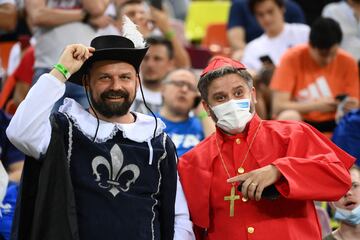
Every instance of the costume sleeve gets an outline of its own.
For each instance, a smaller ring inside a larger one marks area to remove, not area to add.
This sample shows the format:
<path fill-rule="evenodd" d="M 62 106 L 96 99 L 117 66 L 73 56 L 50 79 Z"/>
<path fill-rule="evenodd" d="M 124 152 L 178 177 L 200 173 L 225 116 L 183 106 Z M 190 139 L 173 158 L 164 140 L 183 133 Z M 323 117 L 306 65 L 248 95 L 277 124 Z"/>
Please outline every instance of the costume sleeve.
<path fill-rule="evenodd" d="M 49 116 L 50 118 L 51 111 L 56 101 L 62 97 L 65 91 L 65 84 L 49 74 L 44 74 L 39 79 L 37 83 L 32 87 L 24 100 L 19 106 L 8 127 L 6 133 L 10 141 L 20 150 L 27 155 L 39 159 L 41 155 L 46 153 L 50 141 L 51 133 L 51 126 Z"/>
<path fill-rule="evenodd" d="M 192 228 L 193 226 L 191 220 L 190 222 L 190 217 L 188 208 L 184 193 L 182 187 L 178 177 L 177 182 L 177 188 L 175 204 L 175 221 L 174 225 L 175 231 L 174 240 L 195 240 L 195 236 Z"/>
<path fill-rule="evenodd" d="M 287 198 L 301 200 L 315 200 L 336 201 L 347 192 L 351 185 L 351 181 L 348 169 L 352 166 L 354 159 L 335 145 L 328 139 L 315 129 L 302 123 L 299 128 L 292 129 L 290 135 L 286 153 L 286 157 L 279 158 L 273 162 L 282 174 L 284 178 L 277 183 L 276 186 L 280 193 Z"/>
<path fill-rule="evenodd" d="M 186 202 L 182 188 L 177 175 L 177 168 L 176 164 L 177 160 L 175 146 L 171 141 L 170 137 L 166 136 L 166 151 L 167 155 L 166 159 L 162 163 L 162 177 L 163 175 L 161 186 L 161 211 L 161 220 L 162 226 L 161 230 L 162 239 L 189 240 L 195 239 L 192 229 L 192 223 L 190 220 L 189 214 Z M 163 226 L 173 226 L 173 228 L 169 230 Z"/>
<path fill-rule="evenodd" d="M 208 152 L 204 153 L 203 151 L 197 152 L 190 150 L 180 158 L 178 165 L 179 174 L 181 183 L 183 188 L 190 212 L 190 216 L 193 223 L 198 227 L 204 229 L 209 227 L 210 221 L 209 217 L 210 213 L 209 198 L 210 200 L 210 188 L 212 175 L 210 171 L 207 170 L 206 165 L 206 161 L 198 161 L 199 159 L 203 160 L 205 158 L 196 158 L 199 156 L 211 156 L 211 153 Z M 200 162 L 200 164 L 196 163 Z"/>

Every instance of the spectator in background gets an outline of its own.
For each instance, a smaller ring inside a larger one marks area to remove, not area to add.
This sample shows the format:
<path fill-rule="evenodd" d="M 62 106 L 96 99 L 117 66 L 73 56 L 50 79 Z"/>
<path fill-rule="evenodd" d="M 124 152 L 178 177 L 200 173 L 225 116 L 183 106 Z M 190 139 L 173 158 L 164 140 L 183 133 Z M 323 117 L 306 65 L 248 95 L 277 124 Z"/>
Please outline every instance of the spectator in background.
<path fill-rule="evenodd" d="M 360 27 L 360 0 L 347 0 L 336 3 L 332 3 L 325 6 L 322 13 L 323 16 L 332 18 L 339 22 L 341 29 L 343 33 L 343 39 L 340 46 L 354 57 L 360 63 L 360 33 L 359 35 Z"/>
<path fill-rule="evenodd" d="M 162 82 L 170 71 L 174 69 L 174 51 L 173 46 L 170 41 L 160 36 L 155 37 L 155 36 L 147 39 L 147 43 L 151 46 L 150 47 L 145 56 L 141 65 L 142 85 L 143 93 L 147 102 L 147 106 L 155 113 L 160 111 L 160 107 L 162 106 L 162 101 L 161 90 Z M 149 110 L 145 106 L 140 89 L 138 89 L 137 94 L 132 106 L 132 110 L 143 113 L 148 114 Z"/>
<path fill-rule="evenodd" d="M 360 137 L 359 139 L 360 133 L 360 109 L 351 111 L 342 118 L 340 119 L 332 137 L 332 141 L 341 148 L 356 158 L 356 165 L 360 167 Z"/>
<path fill-rule="evenodd" d="M 12 93 L 9 97 L 9 99 L 6 99 L 6 104 L 4 108 L 5 112 L 12 115 L 14 114 L 18 106 L 24 99 L 29 91 L 34 73 L 34 68 L 33 70 L 35 60 L 34 55 L 34 48 L 30 45 L 25 51 L 22 58 L 21 58 L 20 62 L 12 75 L 13 78 L 15 78 L 15 85 L 13 90 L 12 88 Z"/>
<path fill-rule="evenodd" d="M 335 213 L 334 218 L 340 222 L 339 228 L 329 235 L 324 238 L 324 240 L 355 240 L 360 239 L 360 177 L 360 171 L 359 167 L 355 166 L 350 169 L 350 173 L 352 182 L 352 186 L 350 190 L 338 201 L 333 203 L 333 207 L 335 208 Z"/>
<path fill-rule="evenodd" d="M 109 1 L 107 0 L 80 0 L 27 0 L 25 6 L 31 23 L 34 27 L 34 37 L 36 41 L 35 50 L 35 70 L 33 84 L 43 73 L 48 73 L 57 62 L 62 50 L 69 44 L 78 43 L 89 45 L 91 40 L 95 36 L 98 25 L 97 18 L 103 15 Z M 64 98 L 69 97 L 73 98 L 85 107 L 89 107 L 86 97 L 84 89 L 80 86 L 67 82 L 65 95 L 54 107 L 55 111 L 61 105 Z"/>
<path fill-rule="evenodd" d="M 8 174 L 9 178 L 9 182 L 7 188 L 6 194 L 2 203 L 0 200 L 0 239 L 10 240 L 10 236 L 11 228 L 15 210 L 16 202 L 16 198 L 18 189 L 18 185 L 20 181 L 21 176 L 25 157 L 22 153 L 11 144 L 6 135 L 5 131 L 11 119 L 0 110 L 0 159 L 4 166 Z"/>
<path fill-rule="evenodd" d="M 241 62 L 249 69 L 258 72 L 264 66 L 264 62 L 268 61 L 276 66 L 279 62 L 282 55 L 287 49 L 301 43 L 305 43 L 307 42 L 310 29 L 307 25 L 295 23 L 285 23 L 284 17 L 285 9 L 285 4 L 284 0 L 249 0 L 248 2 L 251 13 L 255 16 L 257 21 L 264 32 L 261 36 L 253 40 L 247 44 L 244 50 L 244 54 Z"/>
<path fill-rule="evenodd" d="M 18 66 L 24 53 L 27 49 L 28 47 L 36 45 L 35 44 L 35 39 L 30 37 L 29 35 L 19 35 L 18 37 L 18 41 L 12 46 L 9 55 L 8 62 L 7 75 L 10 76 L 15 70 Z"/>
<path fill-rule="evenodd" d="M 17 22 L 17 12 L 15 0 L 0 0 L 0 20 L 1 18 L 0 25 L 0 34 L 5 32 L 9 32 L 15 29 Z"/>
<path fill-rule="evenodd" d="M 171 12 L 173 17 L 182 21 L 185 21 L 187 15 L 188 5 L 189 5 L 191 0 L 164 0 L 164 4 L 169 10 Z"/>
<path fill-rule="evenodd" d="M 161 10 L 151 6 L 149 6 L 142 0 L 130 0 L 123 3 L 120 7 L 120 14 L 128 16 L 139 28 L 139 30 L 143 35 L 146 38 L 154 36 L 162 36 L 166 39 L 170 41 L 172 45 L 174 54 L 174 66 L 184 68 L 190 67 L 190 58 L 184 46 L 183 42 L 179 41 L 183 38 L 180 36 L 185 34 L 181 33 L 175 31 L 173 25 L 174 19 L 170 19 L 164 10 Z"/>
<path fill-rule="evenodd" d="M 308 25 L 312 25 L 315 20 L 320 16 L 324 6 L 332 2 L 339 2 L 344 0 L 317 0 L 313 1 L 307 0 L 294 0 L 301 8 L 303 11 L 305 15 L 306 22 Z"/>
<path fill-rule="evenodd" d="M 254 76 L 254 86 L 256 90 L 256 101 L 257 99 L 256 110 L 257 114 L 263 119 L 271 119 L 272 117 L 272 92 L 269 86 L 275 67 L 272 65 L 265 65 L 261 70 L 261 71 Z"/>
<path fill-rule="evenodd" d="M 170 73 L 162 83 L 163 85 L 162 90 L 163 104 L 158 115 L 165 124 L 166 126 L 165 132 L 170 136 L 176 147 L 178 156 L 182 155 L 199 143 L 200 141 L 204 139 L 204 131 L 200 120 L 195 116 L 189 116 L 190 111 L 198 107 L 200 100 L 200 96 L 197 89 L 197 76 L 192 72 L 185 69 L 177 69 Z M 205 111 L 205 119 L 207 115 Z"/>
<path fill-rule="evenodd" d="M 17 11 L 16 7 L 15 0 L 0 0 L 0 35 L 6 32 L 14 30 L 16 26 L 17 20 Z M 2 83 L 2 81 L 5 77 L 5 70 L 4 67 L 3 69 L 2 60 L 0 56 L 0 86 Z"/>
<path fill-rule="evenodd" d="M 17 107 L 24 99 L 29 91 L 34 73 L 34 66 L 35 60 L 34 51 L 34 47 L 30 46 L 27 50 L 25 50 L 24 54 L 19 64 L 14 73 L 14 76 L 16 80 L 16 83 L 13 96 L 13 101 L 15 106 Z"/>
<path fill-rule="evenodd" d="M 249 0 L 233 0 L 231 7 L 228 22 L 228 39 L 233 51 L 233 56 L 237 59 L 241 59 L 245 45 L 249 42 L 263 34 L 263 31 L 256 19 L 251 13 L 250 9 L 248 5 Z M 285 0 L 285 22 L 292 23 L 305 23 L 304 15 L 302 9 L 295 3 L 291 0 Z"/>
<path fill-rule="evenodd" d="M 294 119 L 298 120 L 303 119 L 322 132 L 332 132 L 336 125 L 335 120 L 335 114 L 339 103 L 336 99 L 337 96 L 345 94 L 348 96 L 344 105 L 345 112 L 357 108 L 359 101 L 359 84 L 357 63 L 353 58 L 339 47 L 342 37 L 342 33 L 339 24 L 331 18 L 319 18 L 312 26 L 308 44 L 290 48 L 283 56 L 279 65 L 276 69 L 273 76 L 270 87 L 274 90 L 273 107 L 274 113 L 278 119 Z"/>

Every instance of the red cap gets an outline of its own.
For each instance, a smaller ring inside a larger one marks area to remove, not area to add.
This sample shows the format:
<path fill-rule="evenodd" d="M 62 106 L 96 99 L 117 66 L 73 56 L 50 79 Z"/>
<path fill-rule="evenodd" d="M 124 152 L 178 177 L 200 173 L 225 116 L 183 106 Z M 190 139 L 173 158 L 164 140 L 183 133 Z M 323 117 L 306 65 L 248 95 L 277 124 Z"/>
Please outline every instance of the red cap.
<path fill-rule="evenodd" d="M 246 69 L 246 67 L 241 63 L 240 62 L 233 59 L 221 56 L 216 56 L 212 58 L 208 65 L 203 71 L 201 74 L 201 77 L 210 72 L 227 66 L 232 67 L 239 69 Z"/>

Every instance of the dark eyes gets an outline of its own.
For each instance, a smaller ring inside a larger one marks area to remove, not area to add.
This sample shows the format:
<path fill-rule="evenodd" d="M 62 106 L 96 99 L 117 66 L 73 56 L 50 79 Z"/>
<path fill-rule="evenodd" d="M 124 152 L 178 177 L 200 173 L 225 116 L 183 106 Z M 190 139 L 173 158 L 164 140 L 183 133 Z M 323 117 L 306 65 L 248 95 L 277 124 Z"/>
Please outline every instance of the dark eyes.
<path fill-rule="evenodd" d="M 125 80 L 131 80 L 131 76 L 127 75 L 123 75 L 119 77 L 120 79 Z M 111 77 L 107 75 L 103 75 L 105 76 L 100 76 L 100 78 L 98 79 L 103 80 L 111 80 Z"/>
<path fill-rule="evenodd" d="M 215 97 L 216 102 L 217 101 L 221 101 L 225 100 L 225 97 L 220 95 L 216 96 Z"/>
<path fill-rule="evenodd" d="M 242 92 L 241 91 L 237 91 L 237 93 L 236 91 L 234 95 L 237 97 L 238 97 L 242 96 Z"/>
<path fill-rule="evenodd" d="M 100 76 L 100 80 L 105 80 L 110 79 L 110 77 L 106 75 L 102 75 L 104 76 Z"/>

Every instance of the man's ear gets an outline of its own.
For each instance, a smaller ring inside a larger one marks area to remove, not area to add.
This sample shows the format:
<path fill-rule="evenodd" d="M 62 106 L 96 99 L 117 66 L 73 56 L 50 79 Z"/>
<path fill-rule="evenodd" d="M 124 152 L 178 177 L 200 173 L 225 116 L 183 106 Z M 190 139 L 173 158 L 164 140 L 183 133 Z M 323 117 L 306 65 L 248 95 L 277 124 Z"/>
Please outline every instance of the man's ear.
<path fill-rule="evenodd" d="M 253 99 L 251 99 L 255 105 L 257 102 L 256 94 L 256 90 L 253 86 L 251 90 L 251 98 Z"/>
<path fill-rule="evenodd" d="M 203 106 L 203 107 L 207 113 L 209 117 L 210 116 L 211 118 L 211 113 L 210 108 L 206 101 L 202 100 L 201 101 L 201 102 Z"/>

